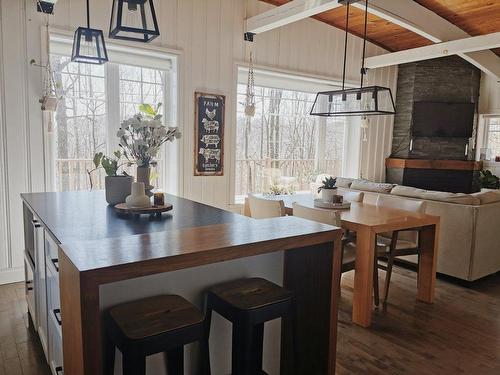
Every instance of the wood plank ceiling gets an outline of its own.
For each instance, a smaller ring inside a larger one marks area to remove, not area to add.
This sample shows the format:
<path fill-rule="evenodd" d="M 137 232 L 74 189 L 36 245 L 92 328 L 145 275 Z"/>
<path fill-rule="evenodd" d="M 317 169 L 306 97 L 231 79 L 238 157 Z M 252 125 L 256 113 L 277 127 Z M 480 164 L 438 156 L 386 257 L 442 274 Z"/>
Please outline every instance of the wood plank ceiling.
<path fill-rule="evenodd" d="M 414 0 L 419 4 L 431 10 L 443 18 L 453 23 L 468 33 L 473 36 L 486 34 L 500 31 L 500 0 Z M 399 26 L 369 13 L 368 18 L 367 39 L 389 51 L 399 51 L 429 45 L 433 43 L 421 36 Z M 342 7 L 316 15 L 314 18 L 343 30 L 345 29 L 346 7 Z M 349 14 L 349 32 L 362 37 L 364 29 L 364 12 L 351 6 Z M 278 6 L 286 3 L 292 0 L 261 0 L 261 1 Z M 500 56 L 500 49 L 494 51 Z"/>

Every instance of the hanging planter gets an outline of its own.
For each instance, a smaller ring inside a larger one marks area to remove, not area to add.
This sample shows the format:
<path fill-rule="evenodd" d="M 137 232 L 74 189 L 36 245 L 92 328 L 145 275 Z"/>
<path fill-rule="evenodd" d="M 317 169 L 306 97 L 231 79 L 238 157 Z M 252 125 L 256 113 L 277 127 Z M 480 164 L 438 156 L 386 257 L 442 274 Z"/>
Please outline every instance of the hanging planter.
<path fill-rule="evenodd" d="M 75 31 L 71 61 L 79 63 L 83 63 L 99 65 L 106 63 L 108 60 L 108 56 L 102 29 L 100 30 L 90 28 L 90 13 L 89 0 L 87 0 L 87 27 L 80 27 Z"/>
<path fill-rule="evenodd" d="M 37 64 L 35 60 L 31 60 L 30 64 L 43 69 L 43 89 L 41 98 L 38 100 L 41 105 L 41 111 L 52 112 L 52 113 L 57 111 L 58 104 L 62 97 L 58 93 L 58 89 L 60 85 L 56 84 L 54 73 L 49 62 L 44 66 Z"/>
<path fill-rule="evenodd" d="M 254 117 L 256 111 L 255 98 L 255 82 L 253 62 L 253 57 L 252 52 L 250 52 L 249 67 L 247 85 L 245 104 L 245 115 L 250 118 Z"/>

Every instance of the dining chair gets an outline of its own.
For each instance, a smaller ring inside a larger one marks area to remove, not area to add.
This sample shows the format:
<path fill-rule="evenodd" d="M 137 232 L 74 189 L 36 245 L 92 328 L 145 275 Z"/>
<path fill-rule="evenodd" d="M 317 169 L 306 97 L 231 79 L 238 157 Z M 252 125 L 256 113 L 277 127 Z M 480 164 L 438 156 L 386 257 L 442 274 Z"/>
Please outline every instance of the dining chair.
<path fill-rule="evenodd" d="M 340 194 L 343 196 L 343 200 L 349 202 L 363 202 L 364 196 L 364 192 L 363 192 L 346 191 Z"/>
<path fill-rule="evenodd" d="M 253 195 L 249 195 L 246 199 L 246 203 L 245 203 L 248 207 L 248 215 L 253 218 L 258 219 L 272 218 L 275 217 L 286 216 L 286 212 L 284 202 L 283 200 L 273 200 L 262 198 L 257 197 Z"/>
<path fill-rule="evenodd" d="M 421 248 L 420 237 L 420 231 L 414 229 L 410 230 L 403 230 L 384 233 L 377 235 L 376 242 L 376 247 L 377 251 L 376 258 L 376 263 L 378 268 L 386 270 L 383 307 L 387 308 L 387 303 L 390 283 L 394 261 L 398 257 L 411 255 L 415 255 L 419 256 Z M 418 201 L 404 200 L 385 195 L 378 195 L 376 203 L 377 206 L 401 210 L 419 214 L 425 213 L 426 205 L 426 201 Z M 379 258 L 387 259 L 387 267 L 377 263 Z"/>
<path fill-rule="evenodd" d="M 341 226 L 341 218 L 339 212 L 325 209 L 307 207 L 294 202 L 293 207 L 293 215 L 299 217 L 309 220 L 339 227 Z M 342 252 L 342 273 L 344 273 L 355 269 L 356 249 L 356 245 L 349 236 L 342 239 L 343 254 Z M 374 272 L 374 297 L 378 305 L 378 275 L 375 267 Z"/>

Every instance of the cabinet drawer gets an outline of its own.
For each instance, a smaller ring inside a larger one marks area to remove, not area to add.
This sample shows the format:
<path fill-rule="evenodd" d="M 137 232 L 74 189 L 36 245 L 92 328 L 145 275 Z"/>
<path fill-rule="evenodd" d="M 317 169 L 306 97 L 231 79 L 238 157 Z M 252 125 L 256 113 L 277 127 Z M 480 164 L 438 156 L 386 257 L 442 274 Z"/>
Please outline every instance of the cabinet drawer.
<path fill-rule="evenodd" d="M 50 347 L 50 368 L 53 375 L 63 375 L 63 358 L 62 341 L 62 337 L 60 327 L 58 320 L 52 310 L 49 317 Z"/>
<path fill-rule="evenodd" d="M 58 256 L 58 245 L 50 235 L 50 234 L 46 232 L 45 235 L 46 251 L 46 255 L 48 259 L 55 260 L 57 264 Z M 58 264 L 57 267 L 58 269 Z"/>
<path fill-rule="evenodd" d="M 47 279 L 48 291 L 48 307 L 49 319 L 52 319 L 55 326 L 60 333 L 61 330 L 59 322 L 61 317 L 60 316 L 60 292 L 57 272 L 48 267 Z"/>
<path fill-rule="evenodd" d="M 36 302 L 35 291 L 35 272 L 34 265 L 32 262 L 31 258 L 27 252 L 25 254 L 25 283 L 26 297 L 28 309 L 35 328 L 37 328 L 37 323 L 36 319 L 37 315 L 36 310 L 36 305 L 35 300 Z"/>

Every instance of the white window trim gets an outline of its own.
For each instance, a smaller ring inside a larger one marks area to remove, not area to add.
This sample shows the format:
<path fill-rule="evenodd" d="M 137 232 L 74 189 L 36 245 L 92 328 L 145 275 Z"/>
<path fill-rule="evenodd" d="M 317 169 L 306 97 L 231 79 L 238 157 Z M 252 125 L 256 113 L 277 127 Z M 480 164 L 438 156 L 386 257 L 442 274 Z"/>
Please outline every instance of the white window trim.
<path fill-rule="evenodd" d="M 167 76 L 165 84 L 166 89 L 164 94 L 165 122 L 167 126 L 178 127 L 183 131 L 179 118 L 181 111 L 179 104 L 179 61 L 182 56 L 182 51 L 150 45 L 131 45 L 118 40 L 105 38 L 110 63 L 146 67 L 170 72 Z M 181 142 L 177 141 L 167 145 L 164 149 L 163 159 L 167 160 L 161 173 L 164 177 L 162 189 L 171 194 L 181 195 L 183 186 L 182 175 L 183 166 L 181 164 L 183 160 Z M 56 28 L 49 28 L 50 53 L 71 56 L 74 32 Z M 115 114 L 120 112 L 118 97 L 117 100 L 107 100 L 107 106 L 106 111 L 108 123 L 107 136 L 107 152 L 110 153 L 118 147 L 116 133 L 120 124 L 120 118 Z M 47 131 L 45 139 L 47 143 L 45 148 L 46 172 L 46 184 L 49 191 L 56 188 L 54 171 L 52 169 L 52 162 L 55 158 L 54 135 Z M 119 85 L 118 69 L 116 65 L 106 64 L 106 75 L 110 74 L 115 75 L 115 79 L 106 79 L 106 86 L 107 92 L 118 92 L 116 87 L 110 87 L 111 84 Z M 41 30 L 42 35 L 47 32 L 43 26 Z M 111 106 L 115 108 L 116 113 L 111 110 Z M 47 60 L 50 56 L 43 56 Z"/>
<path fill-rule="evenodd" d="M 321 91 L 341 89 L 342 83 L 325 76 L 306 74 L 290 70 L 273 68 L 261 65 L 254 65 L 255 86 L 271 87 L 284 89 L 284 84 L 288 84 L 285 89 L 315 93 Z M 361 151 L 361 120 L 348 117 L 346 122 L 350 123 L 345 127 L 344 136 L 344 154 L 342 166 L 342 175 L 346 177 L 358 178 L 360 173 Z M 237 88 L 239 84 L 247 84 L 248 72 L 249 67 L 247 63 L 236 63 L 234 68 L 235 82 L 233 86 L 234 101 L 233 106 L 233 115 L 234 123 L 237 124 L 238 103 L 237 98 L 238 92 Z M 231 138 L 231 149 L 230 194 L 231 194 L 230 201 L 233 204 L 241 203 L 239 198 L 236 195 L 236 143 L 237 131 L 235 129 Z M 357 82 L 347 80 L 345 84 L 346 88 L 357 87 Z M 324 120 L 318 134 L 325 131 L 326 119 L 321 118 Z M 316 160 L 321 161 L 321 155 L 317 155 Z M 325 153 L 318 149 L 318 153 Z M 290 82 L 295 82 L 295 85 L 291 85 Z"/>
<path fill-rule="evenodd" d="M 478 133 L 477 137 L 478 141 L 480 147 L 476 147 L 476 160 L 480 160 L 481 149 L 489 147 L 490 121 L 492 118 L 496 118 L 500 119 L 500 113 L 496 114 L 483 114 L 479 115 L 478 128 Z M 485 166 L 497 165 L 499 163 L 494 160 L 484 161 Z M 493 154 L 492 157 L 496 157 Z"/>

